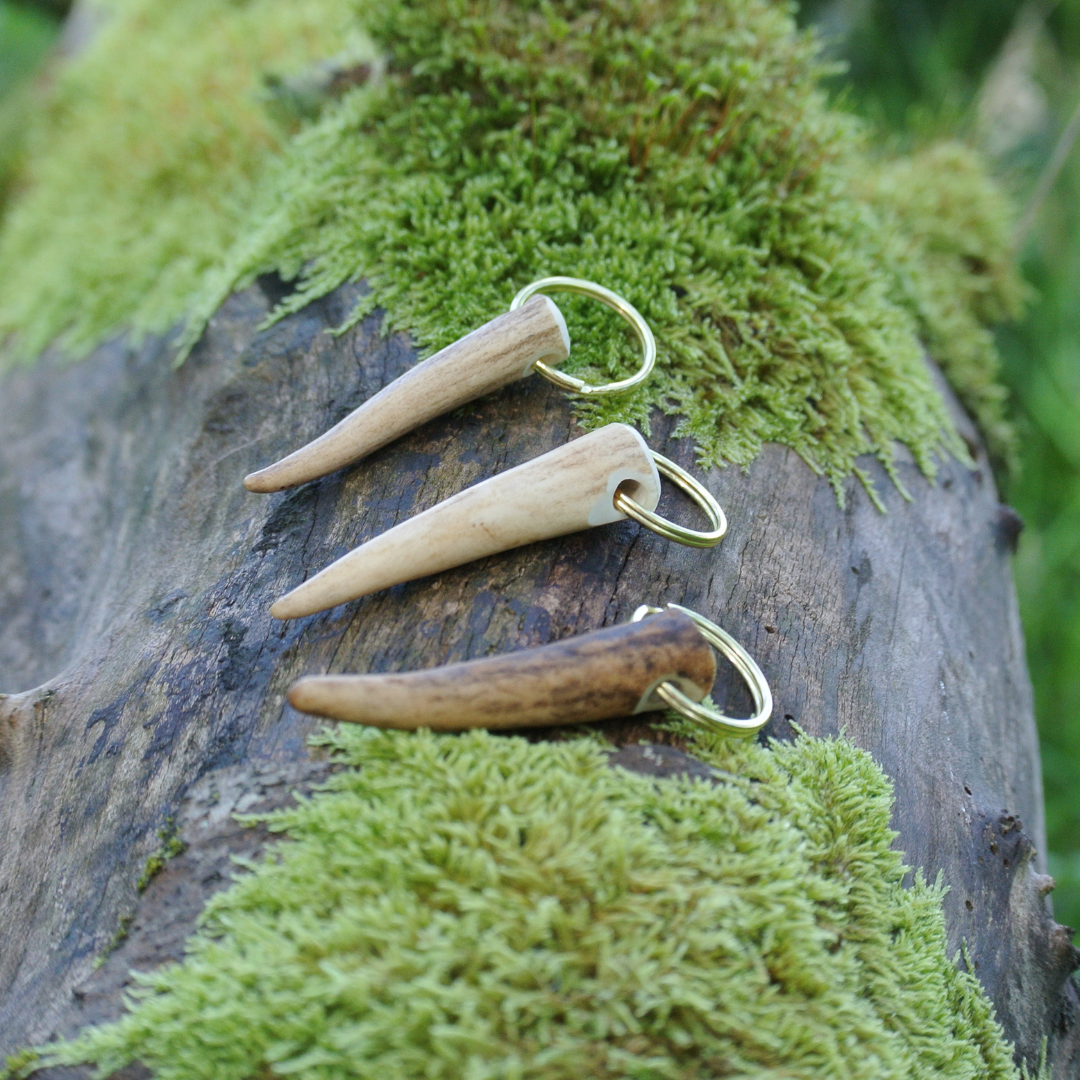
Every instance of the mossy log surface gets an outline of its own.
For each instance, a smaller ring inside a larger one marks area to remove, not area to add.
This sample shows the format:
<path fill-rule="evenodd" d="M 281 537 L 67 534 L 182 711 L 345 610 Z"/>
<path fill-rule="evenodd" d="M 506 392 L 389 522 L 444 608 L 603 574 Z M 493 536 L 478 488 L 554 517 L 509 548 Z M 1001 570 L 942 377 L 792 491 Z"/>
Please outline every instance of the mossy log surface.
<path fill-rule="evenodd" d="M 227 882 L 230 852 L 253 853 L 268 837 L 231 821 L 230 812 L 276 806 L 323 777 L 330 766 L 309 756 L 305 738 L 321 725 L 285 704 L 291 680 L 310 673 L 410 670 L 536 645 L 621 622 L 641 603 L 681 602 L 723 624 L 755 655 L 772 683 L 777 705 L 768 735 L 845 733 L 872 753 L 896 783 L 898 843 L 912 865 L 947 881 L 946 915 L 953 947 L 963 944 L 1020 1055 L 1033 1064 L 1046 1037 L 1055 1076 L 1080 1075 L 1080 995 L 1071 977 L 1076 954 L 1046 901 L 1038 753 L 1009 557 L 1019 523 L 999 501 L 973 431 L 966 427 L 979 467 L 945 461 L 937 487 L 904 462 L 899 471 L 915 498 L 907 503 L 872 462 L 889 513 L 881 514 L 853 481 L 846 509 L 794 453 L 771 445 L 748 471 L 713 471 L 705 478 L 729 514 L 729 537 L 711 552 L 678 547 L 628 522 L 511 552 L 288 624 L 270 619 L 269 603 L 346 550 L 459 489 L 558 445 L 577 434 L 568 400 L 540 378 L 531 378 L 427 425 L 356 466 L 291 492 L 266 497 L 245 492 L 241 478 L 323 431 L 417 360 L 404 336 L 380 337 L 377 316 L 337 338 L 324 332 L 351 311 L 358 288 L 345 287 L 268 330 L 256 329 L 282 288 L 271 279 L 229 299 L 184 368 L 171 372 L 165 343 L 109 344 L 78 365 L 15 370 L 0 382 L 0 759 L 0 1053 L 118 1015 L 127 972 L 177 958 L 207 895 Z M 608 723 L 625 765 L 657 773 L 704 768 L 674 747 L 643 750 L 637 740 L 671 741 L 639 719 Z M 167 826 L 188 846 L 139 892 L 138 883 Z M 691 445 L 666 437 L 673 423 L 658 416 L 648 441 L 659 451 L 693 468 Z M 733 708 L 747 705 L 733 672 L 722 669 L 716 696 Z M 668 492 L 659 509 L 690 524 L 694 513 Z"/>

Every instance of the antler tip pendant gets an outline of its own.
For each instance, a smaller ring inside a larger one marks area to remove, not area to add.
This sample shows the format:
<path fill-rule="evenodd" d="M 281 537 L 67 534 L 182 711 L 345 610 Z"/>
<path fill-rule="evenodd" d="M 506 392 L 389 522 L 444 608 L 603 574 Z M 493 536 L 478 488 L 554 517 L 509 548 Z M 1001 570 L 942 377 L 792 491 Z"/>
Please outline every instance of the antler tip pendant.
<path fill-rule="evenodd" d="M 506 550 L 625 519 L 627 515 L 615 506 L 616 493 L 629 491 L 636 503 L 651 512 L 660 500 L 660 478 L 653 455 L 641 435 L 630 426 L 615 423 L 595 431 L 463 491 L 361 545 L 277 601 L 270 610 L 274 618 L 295 618 L 320 611 L 395 585 L 456 567 Z"/>
<path fill-rule="evenodd" d="M 767 721 L 772 709 L 771 690 L 753 659 L 725 630 L 690 609 L 669 603 L 667 612 L 642 604 L 629 624 L 515 654 L 413 673 L 308 677 L 290 687 L 288 701 L 303 712 L 385 728 L 453 731 L 473 727 L 508 728 L 599 720 L 670 708 L 710 731 L 751 737 Z M 719 543 L 728 528 L 724 512 L 706 487 L 674 462 L 651 450 L 635 428 L 615 422 L 469 488 L 367 541 L 276 601 L 269 612 L 281 620 L 311 615 L 392 586 L 421 578 L 514 548 L 630 518 L 668 540 L 703 549 Z M 360 459 L 433 418 L 536 371 L 556 385 L 585 397 L 627 392 L 647 380 L 656 360 L 656 340 L 641 314 L 623 298 L 596 283 L 569 277 L 546 277 L 516 294 L 509 311 L 409 370 L 312 443 L 243 480 L 248 491 L 274 492 L 315 479 Z M 563 315 L 542 289 L 569 291 L 594 298 L 620 314 L 632 327 L 642 347 L 642 364 L 634 375 L 605 385 L 591 385 L 552 368 L 569 356 L 570 340 Z M 725 655 L 746 682 L 754 699 L 755 715 L 745 719 L 726 718 L 706 699 L 717 669 L 709 645 Z M 663 474 L 704 511 L 710 530 L 692 530 L 656 514 Z"/>
<path fill-rule="evenodd" d="M 558 365 L 569 357 L 570 339 L 565 320 L 557 305 L 548 297 L 539 294 L 517 309 L 501 315 L 407 371 L 317 439 L 272 465 L 245 476 L 244 485 L 251 492 L 272 493 L 314 480 L 361 459 L 432 419 L 527 376 L 538 361 Z"/>
<path fill-rule="evenodd" d="M 293 486 L 290 477 L 292 470 L 288 467 L 290 459 L 286 458 L 272 466 L 249 474 L 243 480 L 244 487 L 249 491 L 255 493 L 273 493 Z"/>
<path fill-rule="evenodd" d="M 251 473 L 244 477 L 243 484 L 248 491 L 255 493 L 273 493 L 292 486 L 291 477 L 293 471 L 290 467 L 290 459 L 287 458 L 271 466 Z"/>
<path fill-rule="evenodd" d="M 460 731 L 472 728 L 505 729 L 599 721 L 671 708 L 710 733 L 749 738 L 759 732 L 772 714 L 772 693 L 764 674 L 746 650 L 725 630 L 691 609 L 670 603 L 666 610 L 642 604 L 630 622 L 532 649 L 420 671 L 385 674 L 309 676 L 294 684 L 289 693 L 290 704 L 301 711 L 338 720 L 400 730 Z M 713 649 L 726 658 L 745 683 L 755 704 L 752 717 L 729 718 L 707 699 L 717 671 Z"/>
<path fill-rule="evenodd" d="M 716 661 L 711 647 L 688 616 L 671 611 L 642 622 L 623 624 L 537 648 L 415 672 L 389 674 L 312 676 L 296 682 L 288 693 L 290 703 L 300 711 L 339 720 L 401 730 L 416 730 L 420 725 L 440 732 L 472 728 L 503 729 L 599 720 L 668 708 L 656 691 L 665 682 L 679 687 L 695 704 L 710 691 L 716 674 Z"/>

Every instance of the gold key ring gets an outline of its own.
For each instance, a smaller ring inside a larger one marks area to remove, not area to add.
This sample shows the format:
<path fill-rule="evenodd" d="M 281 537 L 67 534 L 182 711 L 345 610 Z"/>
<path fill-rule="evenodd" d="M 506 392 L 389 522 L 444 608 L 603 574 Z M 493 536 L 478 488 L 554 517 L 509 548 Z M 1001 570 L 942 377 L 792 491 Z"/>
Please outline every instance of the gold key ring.
<path fill-rule="evenodd" d="M 749 738 L 755 735 L 767 722 L 773 710 L 772 694 L 767 680 L 754 660 L 734 638 L 720 627 L 696 612 L 677 604 L 669 603 L 668 608 L 683 613 L 691 619 L 708 642 L 731 662 L 750 690 L 754 702 L 755 714 L 746 719 L 731 718 L 690 698 L 672 682 L 665 681 L 656 688 L 655 693 L 667 705 L 694 723 L 713 733 Z M 641 605 L 633 614 L 631 621 L 637 622 L 649 615 L 661 613 L 664 609 L 649 605 Z"/>
<path fill-rule="evenodd" d="M 723 510 L 709 491 L 691 475 L 672 461 L 654 451 L 650 450 L 659 472 L 670 479 L 699 506 L 710 520 L 713 530 L 706 532 L 687 529 L 643 507 L 629 495 L 617 490 L 613 500 L 615 508 L 664 538 L 692 547 L 707 548 L 719 543 L 727 532 L 727 520 Z"/>
<path fill-rule="evenodd" d="M 625 392 L 637 386 L 648 378 L 654 368 L 657 350 L 654 336 L 646 321 L 634 307 L 619 295 L 600 285 L 586 280 L 563 276 L 552 276 L 534 282 L 522 289 L 511 302 L 510 311 L 516 310 L 535 294 L 544 291 L 564 291 L 586 296 L 600 302 L 615 311 L 631 325 L 643 349 L 643 362 L 638 372 L 629 378 L 597 386 L 590 385 L 539 360 L 533 364 L 536 371 L 562 389 L 587 396 L 594 396 Z"/>

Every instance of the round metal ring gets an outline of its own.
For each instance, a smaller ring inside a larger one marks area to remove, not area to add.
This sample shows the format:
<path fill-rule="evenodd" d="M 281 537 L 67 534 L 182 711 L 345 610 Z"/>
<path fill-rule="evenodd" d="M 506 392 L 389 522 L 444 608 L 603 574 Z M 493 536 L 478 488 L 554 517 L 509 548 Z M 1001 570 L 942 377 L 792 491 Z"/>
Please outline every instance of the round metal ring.
<path fill-rule="evenodd" d="M 536 361 L 534 367 L 537 372 L 562 389 L 587 396 L 594 396 L 625 392 L 646 381 L 654 368 L 657 350 L 654 335 L 642 315 L 628 302 L 619 295 L 600 285 L 583 279 L 561 276 L 554 276 L 538 280 L 523 288 L 514 298 L 510 306 L 511 311 L 516 310 L 536 293 L 548 291 L 564 291 L 586 296 L 599 301 L 622 316 L 632 327 L 643 349 L 643 362 L 637 373 L 625 379 L 597 386 L 590 385 L 541 361 Z"/>
<path fill-rule="evenodd" d="M 727 520 L 723 510 L 713 496 L 701 483 L 675 463 L 654 451 L 650 451 L 655 461 L 659 472 L 670 479 L 702 509 L 712 525 L 712 530 L 705 532 L 684 528 L 643 507 L 630 496 L 617 490 L 613 500 L 616 509 L 663 537 L 688 546 L 706 548 L 714 546 L 722 540 L 727 530 Z"/>
<path fill-rule="evenodd" d="M 691 619 L 708 642 L 731 662 L 746 684 L 754 701 L 755 712 L 752 717 L 745 719 L 727 717 L 716 709 L 694 701 L 671 682 L 663 682 L 656 690 L 657 696 L 667 705 L 694 723 L 713 733 L 742 737 L 752 737 L 763 727 L 770 717 L 773 707 L 772 693 L 766 678 L 754 660 L 734 638 L 720 627 L 692 610 L 670 602 L 668 608 L 683 613 Z M 660 613 L 663 609 L 643 604 L 634 612 L 631 621 L 638 621 L 650 614 Z"/>

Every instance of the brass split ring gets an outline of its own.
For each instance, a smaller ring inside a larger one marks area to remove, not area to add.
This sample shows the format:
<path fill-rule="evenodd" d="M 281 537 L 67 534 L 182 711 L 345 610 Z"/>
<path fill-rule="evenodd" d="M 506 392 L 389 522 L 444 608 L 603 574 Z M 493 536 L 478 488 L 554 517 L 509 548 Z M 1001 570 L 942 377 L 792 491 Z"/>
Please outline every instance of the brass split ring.
<path fill-rule="evenodd" d="M 696 612 L 677 604 L 669 603 L 668 608 L 683 613 L 691 619 L 708 642 L 731 662 L 746 684 L 753 698 L 755 711 L 752 717 L 745 719 L 727 717 L 718 710 L 694 701 L 672 682 L 666 680 L 657 687 L 655 693 L 664 703 L 694 723 L 713 733 L 731 736 L 752 737 L 764 726 L 772 713 L 773 703 L 771 690 L 763 673 L 748 652 L 726 631 Z M 631 621 L 636 622 L 651 614 L 661 613 L 663 608 L 642 604 L 633 614 Z"/>
<path fill-rule="evenodd" d="M 659 472 L 670 479 L 702 509 L 712 525 L 712 529 L 706 532 L 687 529 L 643 507 L 629 495 L 620 491 L 616 492 L 613 501 L 615 508 L 664 538 L 692 547 L 705 548 L 717 545 L 727 532 L 727 522 L 725 513 L 711 493 L 696 479 L 671 460 L 650 449 Z"/>
<path fill-rule="evenodd" d="M 513 298 L 509 311 L 516 310 L 536 293 L 549 291 L 564 291 L 586 296 L 596 300 L 615 311 L 627 321 L 634 331 L 643 349 L 643 362 L 637 373 L 625 379 L 597 386 L 590 385 L 539 360 L 533 365 L 537 372 L 562 389 L 586 396 L 596 396 L 625 392 L 639 385 L 649 377 L 655 365 L 657 350 L 654 335 L 644 318 L 630 303 L 614 292 L 594 282 L 567 276 L 553 276 L 536 281 L 525 287 Z"/>

